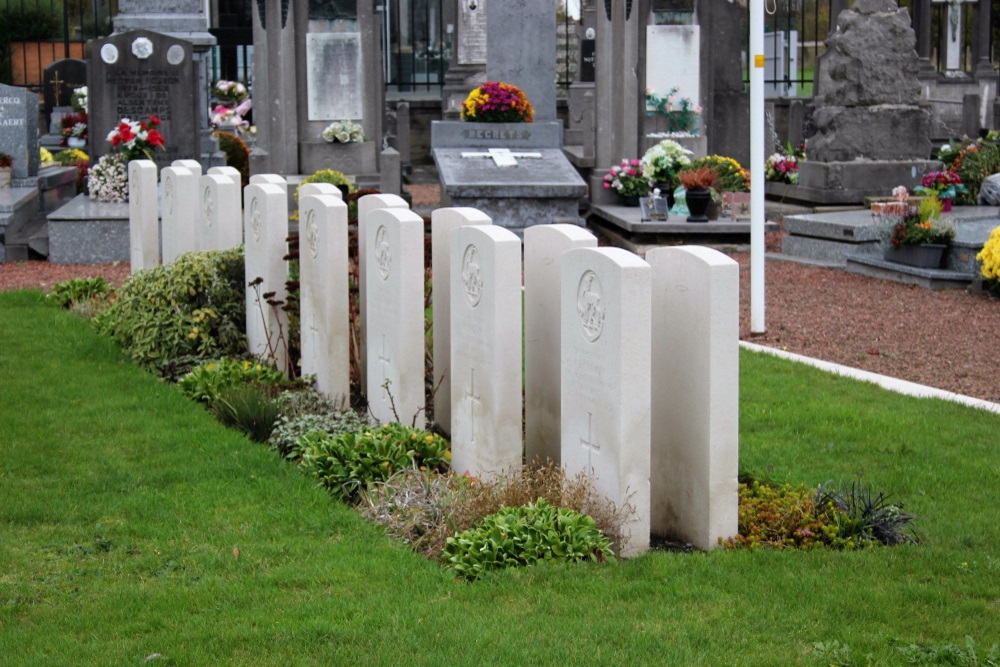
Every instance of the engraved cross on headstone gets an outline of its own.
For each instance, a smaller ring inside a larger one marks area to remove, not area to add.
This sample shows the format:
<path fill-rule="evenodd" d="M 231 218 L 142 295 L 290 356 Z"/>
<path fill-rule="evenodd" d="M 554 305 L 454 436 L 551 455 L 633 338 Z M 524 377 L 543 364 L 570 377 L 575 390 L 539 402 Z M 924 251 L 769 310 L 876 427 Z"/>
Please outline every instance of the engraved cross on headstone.
<path fill-rule="evenodd" d="M 310 361 L 313 365 L 313 369 L 315 370 L 321 355 L 319 347 L 319 330 L 314 321 L 309 323 L 309 330 L 311 345 L 311 357 Z"/>
<path fill-rule="evenodd" d="M 383 332 L 382 337 L 382 349 L 378 356 L 378 361 L 382 362 L 383 390 L 383 401 L 387 400 L 388 396 L 388 380 L 389 382 L 387 367 L 391 360 L 389 356 L 386 354 L 385 345 L 385 335 Z"/>
<path fill-rule="evenodd" d="M 538 152 L 521 152 L 515 153 L 506 148 L 489 148 L 486 152 L 464 151 L 460 154 L 462 158 L 492 158 L 496 166 L 501 168 L 514 167 L 518 166 L 517 159 L 538 159 L 542 158 L 542 154 Z"/>
<path fill-rule="evenodd" d="M 592 467 L 592 459 L 595 454 L 599 455 L 600 446 L 593 437 L 592 428 L 592 413 L 588 412 L 588 429 L 586 439 L 582 435 L 580 438 L 580 442 L 583 447 L 588 453 L 588 465 Z"/>
<path fill-rule="evenodd" d="M 474 378 L 475 368 L 470 369 L 470 384 L 464 393 L 465 398 L 470 399 L 471 405 L 471 442 L 475 443 L 476 430 L 475 426 L 476 406 L 481 404 L 481 397 L 476 393 L 474 383 Z"/>

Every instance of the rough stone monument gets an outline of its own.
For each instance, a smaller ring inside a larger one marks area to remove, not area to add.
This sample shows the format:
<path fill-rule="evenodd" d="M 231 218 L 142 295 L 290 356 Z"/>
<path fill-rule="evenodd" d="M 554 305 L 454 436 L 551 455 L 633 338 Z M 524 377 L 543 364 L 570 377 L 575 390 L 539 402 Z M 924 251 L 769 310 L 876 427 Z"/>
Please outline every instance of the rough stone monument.
<path fill-rule="evenodd" d="M 818 65 L 815 122 L 816 134 L 808 139 L 807 160 L 801 164 L 798 184 L 788 194 L 794 197 L 822 203 L 859 203 L 867 196 L 885 196 L 897 185 L 916 186 L 923 174 L 940 165 L 930 159 L 932 118 L 929 109 L 920 104 L 919 62 L 915 48 L 916 38 L 906 10 L 899 8 L 894 0 L 857 0 L 853 7 L 840 13 L 836 28 L 827 39 L 827 48 Z"/>

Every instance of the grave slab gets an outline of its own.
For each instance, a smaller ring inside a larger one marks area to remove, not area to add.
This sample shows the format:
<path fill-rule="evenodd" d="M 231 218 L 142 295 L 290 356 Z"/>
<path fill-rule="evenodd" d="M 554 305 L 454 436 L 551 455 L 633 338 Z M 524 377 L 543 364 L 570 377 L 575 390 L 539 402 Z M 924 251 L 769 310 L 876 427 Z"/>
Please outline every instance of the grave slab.
<path fill-rule="evenodd" d="M 148 160 L 133 160 L 128 163 L 129 181 L 129 203 L 130 269 L 132 273 L 158 266 L 160 262 L 160 241 L 157 181 L 157 168 L 155 162 Z"/>
<path fill-rule="evenodd" d="M 520 469 L 522 461 L 521 292 L 521 243 L 517 236 L 508 230 L 491 225 L 475 225 L 456 228 L 451 236 L 451 348 L 450 365 L 451 373 L 452 469 L 457 473 L 488 479 L 511 469 Z"/>
<path fill-rule="evenodd" d="M 565 251 L 580 247 L 597 247 L 597 239 L 587 230 L 571 225 L 556 224 L 535 226 L 525 230 L 524 240 L 525 416 L 525 458 L 528 463 L 549 460 L 560 464 L 560 413 L 561 383 L 560 362 L 561 356 L 560 313 L 561 284 L 560 257 Z"/>
<path fill-rule="evenodd" d="M 646 258 L 652 268 L 652 330 L 653 334 L 652 371 L 651 530 L 653 534 L 686 541 L 705 551 L 715 548 L 720 541 L 737 535 L 739 375 L 739 265 L 731 258 L 711 248 L 691 246 L 650 249 Z"/>
<path fill-rule="evenodd" d="M 350 383 L 349 374 L 350 352 L 348 289 L 348 251 L 347 206 L 342 200 L 338 189 L 337 194 L 306 193 L 300 200 L 301 215 L 300 224 L 301 344 L 303 375 L 316 375 L 316 389 L 332 400 L 350 399 Z"/>
<path fill-rule="evenodd" d="M 366 366 L 369 410 L 379 423 L 398 422 L 409 424 L 424 406 L 424 253 L 423 219 L 406 208 L 378 208 L 368 212 L 363 232 L 366 237 L 365 261 L 362 288 L 365 292 L 368 345 Z"/>
<path fill-rule="evenodd" d="M 588 470 L 594 477 L 596 490 L 619 507 L 631 506 L 635 511 L 622 529 L 625 543 L 620 552 L 623 557 L 637 556 L 648 549 L 650 532 L 650 421 L 651 289 L 649 265 L 634 254 L 618 248 L 576 248 L 563 253 L 561 263 L 561 461 L 569 477 Z"/>
<path fill-rule="evenodd" d="M 82 193 L 62 207 L 48 215 L 49 249 L 49 262 L 56 264 L 85 264 L 106 263 L 130 260 L 129 204 L 125 203 L 105 203 L 92 200 Z"/>
<path fill-rule="evenodd" d="M 433 385 L 436 389 L 434 396 L 434 421 L 438 428 L 450 436 L 451 432 L 451 380 L 450 371 L 451 345 L 451 236 L 454 230 L 465 225 L 488 225 L 493 223 L 488 216 L 475 208 L 438 208 L 432 212 L 432 295 L 433 317 Z"/>

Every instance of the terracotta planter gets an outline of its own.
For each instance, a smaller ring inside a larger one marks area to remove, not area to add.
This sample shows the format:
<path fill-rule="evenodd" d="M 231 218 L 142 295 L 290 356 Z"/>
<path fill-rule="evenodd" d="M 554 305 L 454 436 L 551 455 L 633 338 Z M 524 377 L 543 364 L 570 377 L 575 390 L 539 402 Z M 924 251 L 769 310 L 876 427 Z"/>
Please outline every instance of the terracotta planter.
<path fill-rule="evenodd" d="M 941 266 L 947 244 L 904 244 L 897 248 L 891 246 L 885 249 L 883 254 L 884 260 L 921 268 L 928 268 L 935 269 Z"/>

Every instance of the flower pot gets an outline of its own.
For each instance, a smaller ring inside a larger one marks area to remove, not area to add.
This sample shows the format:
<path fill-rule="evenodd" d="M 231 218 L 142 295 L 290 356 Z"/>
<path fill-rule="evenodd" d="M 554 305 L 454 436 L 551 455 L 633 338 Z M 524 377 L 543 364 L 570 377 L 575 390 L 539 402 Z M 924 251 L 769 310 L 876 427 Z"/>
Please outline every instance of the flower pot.
<path fill-rule="evenodd" d="M 86 140 L 82 138 L 76 137 L 67 137 L 67 147 L 81 149 L 86 146 Z"/>
<path fill-rule="evenodd" d="M 883 256 L 885 260 L 920 268 L 928 268 L 935 269 L 940 267 L 947 245 L 943 244 L 905 244 L 898 247 L 889 247 L 884 250 Z"/>
<path fill-rule="evenodd" d="M 711 194 L 709 188 L 694 188 L 688 190 L 686 194 L 686 201 L 690 214 L 687 219 L 687 222 L 695 222 L 697 223 L 708 222 L 707 209 L 711 201 Z"/>
<path fill-rule="evenodd" d="M 628 207 L 638 207 L 640 204 L 640 196 L 627 196 L 623 195 L 621 196 L 623 204 L 621 205 Z"/>
<path fill-rule="evenodd" d="M 952 211 L 953 199 L 949 198 L 944 198 L 940 200 L 942 207 L 942 212 L 948 212 Z"/>

